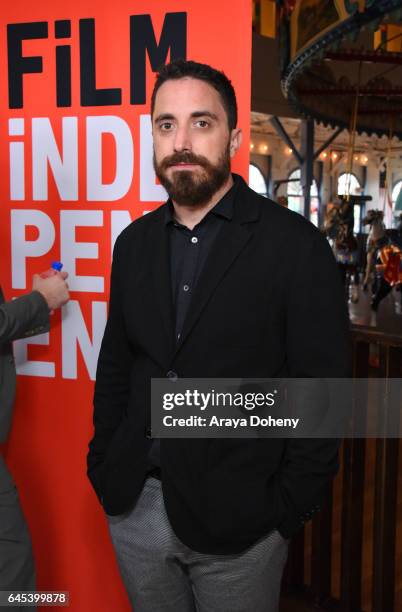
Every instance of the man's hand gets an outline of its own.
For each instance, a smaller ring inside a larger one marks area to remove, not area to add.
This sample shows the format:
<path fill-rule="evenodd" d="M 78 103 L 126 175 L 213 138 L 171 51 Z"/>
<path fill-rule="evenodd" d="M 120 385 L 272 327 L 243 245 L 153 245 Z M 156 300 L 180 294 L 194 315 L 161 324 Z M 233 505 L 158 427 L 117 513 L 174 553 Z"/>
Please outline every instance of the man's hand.
<path fill-rule="evenodd" d="M 32 289 L 40 292 L 46 301 L 51 312 L 69 301 L 70 297 L 69 296 L 68 286 L 65 280 L 68 276 L 68 272 L 57 272 L 53 275 L 46 278 L 43 278 L 38 274 L 33 275 L 33 282 Z"/>

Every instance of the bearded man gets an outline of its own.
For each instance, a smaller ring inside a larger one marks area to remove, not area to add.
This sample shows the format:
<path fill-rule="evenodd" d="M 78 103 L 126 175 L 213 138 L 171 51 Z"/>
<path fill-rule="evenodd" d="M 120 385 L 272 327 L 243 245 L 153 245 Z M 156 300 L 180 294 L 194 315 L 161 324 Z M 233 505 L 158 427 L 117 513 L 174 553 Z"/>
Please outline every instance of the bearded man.
<path fill-rule="evenodd" d="M 177 439 L 152 439 L 150 435 L 150 387 L 152 378 L 210 378 L 339 377 L 349 375 L 348 319 L 336 263 L 325 239 L 306 219 L 251 191 L 241 177 L 230 173 L 230 162 L 242 143 L 234 89 L 226 75 L 209 66 L 179 59 L 159 70 L 151 101 L 155 172 L 170 196 L 166 204 L 132 223 L 116 240 L 112 269 L 110 309 L 99 358 L 94 399 L 94 433 L 88 456 L 88 474 L 105 511 L 121 574 L 135 612 L 274 612 L 278 607 L 281 576 L 286 559 L 289 539 L 320 507 L 337 468 L 337 440 Z"/>

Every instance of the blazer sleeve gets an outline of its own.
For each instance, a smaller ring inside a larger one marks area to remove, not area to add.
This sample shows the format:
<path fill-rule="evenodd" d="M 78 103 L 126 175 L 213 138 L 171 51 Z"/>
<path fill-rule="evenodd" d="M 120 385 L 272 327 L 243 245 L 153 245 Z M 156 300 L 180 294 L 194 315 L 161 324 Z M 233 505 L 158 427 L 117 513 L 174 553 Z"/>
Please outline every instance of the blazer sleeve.
<path fill-rule="evenodd" d="M 49 331 L 50 322 L 49 319 L 49 309 L 45 299 L 37 290 L 32 292 L 22 296 L 14 300 L 0 304 L 0 344 L 7 343 L 14 340 L 31 336 Z"/>
<path fill-rule="evenodd" d="M 287 356 L 290 378 L 349 378 L 351 374 L 351 347 L 348 312 L 340 275 L 332 252 L 326 239 L 318 232 L 314 232 L 312 241 L 301 250 L 292 280 L 288 286 L 287 309 Z M 338 452 L 340 443 L 338 439 L 300 439 L 287 439 L 284 460 L 274 485 L 280 520 L 278 528 L 284 537 L 291 537 L 319 509 L 328 493 L 332 480 L 338 469 Z"/>
<path fill-rule="evenodd" d="M 93 419 L 94 433 L 89 445 L 89 451 L 87 457 L 87 474 L 100 500 L 101 498 L 101 472 L 108 446 L 126 411 L 130 392 L 130 376 L 132 360 L 132 354 L 125 328 L 123 309 L 123 294 L 125 267 L 125 259 L 121 252 L 121 241 L 119 237 L 115 244 L 112 266 L 109 307 L 109 312 L 98 360 L 93 402 L 94 406 Z"/>
<path fill-rule="evenodd" d="M 0 288 L 0 442 L 6 441 L 11 424 L 16 383 L 15 368 L 12 353 L 11 341 L 49 331 L 49 308 L 41 293 L 34 291 L 10 302 L 3 302 L 3 296 Z"/>

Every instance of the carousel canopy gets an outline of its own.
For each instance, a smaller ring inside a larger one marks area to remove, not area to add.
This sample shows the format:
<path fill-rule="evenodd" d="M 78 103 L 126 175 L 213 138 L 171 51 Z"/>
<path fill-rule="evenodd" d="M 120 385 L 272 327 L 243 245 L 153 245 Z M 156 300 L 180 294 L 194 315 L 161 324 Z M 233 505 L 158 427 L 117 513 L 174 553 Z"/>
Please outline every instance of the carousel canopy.
<path fill-rule="evenodd" d="M 282 0 L 281 5 L 280 38 L 282 66 L 282 89 L 289 102 L 298 113 L 333 126 L 342 126 L 349 129 L 355 128 L 360 133 L 402 136 L 402 0 Z"/>

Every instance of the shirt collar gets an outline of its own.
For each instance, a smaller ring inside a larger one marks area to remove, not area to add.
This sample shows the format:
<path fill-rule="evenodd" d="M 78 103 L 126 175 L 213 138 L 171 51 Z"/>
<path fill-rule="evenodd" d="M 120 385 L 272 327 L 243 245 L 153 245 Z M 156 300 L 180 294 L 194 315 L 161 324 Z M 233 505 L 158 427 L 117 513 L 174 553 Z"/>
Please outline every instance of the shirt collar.
<path fill-rule="evenodd" d="M 234 204 L 235 195 L 239 186 L 241 180 L 239 176 L 232 174 L 233 180 L 234 182 L 232 186 L 221 199 L 207 214 L 204 218 L 211 214 L 230 220 L 233 218 Z M 174 215 L 174 208 L 171 199 L 169 198 L 166 204 L 164 219 L 165 225 L 175 222 Z"/>

